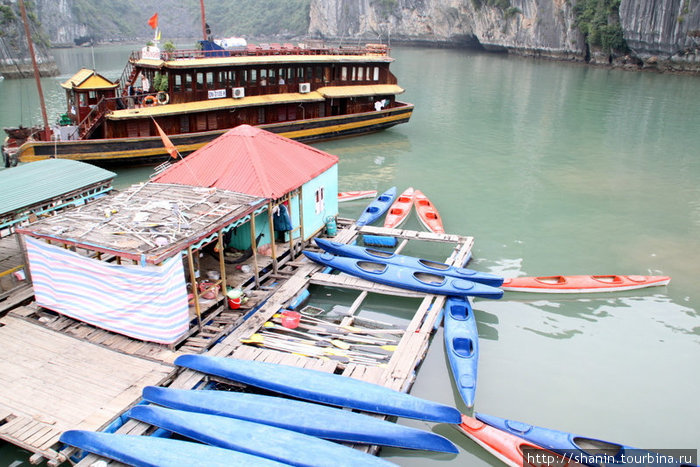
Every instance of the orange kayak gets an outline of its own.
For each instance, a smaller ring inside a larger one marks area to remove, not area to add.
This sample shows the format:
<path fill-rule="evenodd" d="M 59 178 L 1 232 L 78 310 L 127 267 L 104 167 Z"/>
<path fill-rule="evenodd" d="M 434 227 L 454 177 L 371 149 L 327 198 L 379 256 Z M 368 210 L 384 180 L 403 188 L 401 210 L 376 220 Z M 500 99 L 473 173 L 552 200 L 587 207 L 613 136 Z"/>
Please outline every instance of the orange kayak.
<path fill-rule="evenodd" d="M 434 233 L 445 233 L 442 220 L 437 210 L 432 203 L 421 191 L 415 189 L 414 196 L 414 203 L 419 218 L 422 224 L 429 230 Z"/>
<path fill-rule="evenodd" d="M 633 290 L 646 287 L 667 285 L 672 279 L 668 276 L 615 275 L 580 275 L 576 276 L 517 277 L 505 280 L 502 286 L 503 290 L 521 292 L 560 293 L 589 293 Z"/>
<path fill-rule="evenodd" d="M 363 191 L 354 191 L 338 192 L 338 202 L 351 201 L 366 198 L 372 198 L 377 196 L 377 190 L 365 190 Z"/>
<path fill-rule="evenodd" d="M 385 217 L 384 227 L 393 228 L 400 226 L 407 218 L 410 212 L 414 202 L 414 188 L 409 187 L 393 202 Z"/>
<path fill-rule="evenodd" d="M 458 429 L 505 464 L 514 467 L 523 467 L 530 466 L 535 467 L 556 466 L 560 467 L 581 465 L 560 455 L 529 442 L 524 439 L 493 427 L 467 415 L 462 415 L 462 423 L 458 425 Z"/>

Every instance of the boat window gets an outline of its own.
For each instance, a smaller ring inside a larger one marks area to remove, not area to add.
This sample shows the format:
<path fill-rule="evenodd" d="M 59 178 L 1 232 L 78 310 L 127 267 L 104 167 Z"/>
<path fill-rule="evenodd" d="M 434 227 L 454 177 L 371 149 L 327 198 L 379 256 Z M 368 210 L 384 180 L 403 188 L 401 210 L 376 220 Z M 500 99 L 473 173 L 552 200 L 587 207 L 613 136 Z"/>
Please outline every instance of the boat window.
<path fill-rule="evenodd" d="M 208 72 L 207 71 L 206 76 L 207 89 L 213 89 L 215 88 L 214 83 L 214 73 L 212 72 Z"/>
<path fill-rule="evenodd" d="M 330 66 L 326 66 L 323 70 L 323 77 L 324 83 L 330 83 L 332 74 L 331 72 L 331 68 Z"/>
<path fill-rule="evenodd" d="M 357 78 L 360 82 L 361 81 L 364 79 L 364 69 L 363 67 L 359 67 L 358 69 L 358 73 Z"/>
<path fill-rule="evenodd" d="M 291 68 L 291 67 L 287 69 L 287 75 L 288 83 L 293 83 L 296 81 L 295 78 L 294 68 Z"/>
<path fill-rule="evenodd" d="M 204 87 L 204 73 L 200 72 L 196 72 L 196 89 L 200 90 L 205 88 Z"/>
<path fill-rule="evenodd" d="M 379 79 L 379 67 L 374 66 L 374 72 L 373 79 L 374 81 L 378 81 Z"/>
<path fill-rule="evenodd" d="M 302 67 L 298 67 L 296 70 L 298 80 L 302 82 L 304 81 L 304 68 Z"/>
<path fill-rule="evenodd" d="M 315 213 L 318 214 L 324 212 L 325 208 L 325 202 L 324 191 L 325 193 L 324 187 L 321 187 L 316 190 L 315 197 Z"/>
<path fill-rule="evenodd" d="M 185 91 L 192 91 L 193 89 L 192 79 L 192 75 L 188 73 L 185 76 Z"/>
<path fill-rule="evenodd" d="M 351 80 L 354 81 L 357 79 L 357 71 L 356 67 L 353 66 L 351 69 Z"/>
<path fill-rule="evenodd" d="M 254 85 L 257 81 L 258 78 L 257 71 L 256 69 L 252 69 L 248 71 L 250 72 L 249 73 L 248 77 L 250 84 Z"/>
<path fill-rule="evenodd" d="M 307 66 L 306 68 L 305 75 L 305 81 L 307 82 L 311 82 L 313 78 L 313 69 L 311 66 Z"/>
<path fill-rule="evenodd" d="M 346 81 L 347 79 L 347 68 L 348 67 L 344 66 L 342 67 L 341 68 L 341 75 L 340 79 L 343 81 Z"/>
<path fill-rule="evenodd" d="M 174 75 L 174 83 L 173 92 L 181 92 L 182 90 L 182 76 L 178 74 Z"/>
<path fill-rule="evenodd" d="M 365 73 L 367 81 L 368 80 L 370 80 L 371 67 L 369 66 L 367 66 L 366 69 L 366 73 Z"/>
<path fill-rule="evenodd" d="M 82 93 L 79 93 L 78 96 L 79 107 L 83 107 L 87 106 L 87 98 L 86 94 Z"/>
<path fill-rule="evenodd" d="M 315 69 L 314 74 L 315 80 L 316 82 L 320 82 L 322 75 L 322 68 L 321 66 L 317 66 Z"/>
<path fill-rule="evenodd" d="M 89 99 L 92 100 L 96 99 L 97 95 L 96 91 L 92 90 L 90 90 L 89 93 Z"/>
<path fill-rule="evenodd" d="M 268 83 L 269 85 L 273 85 L 277 84 L 276 71 L 275 69 L 270 69 L 268 75 Z"/>
<path fill-rule="evenodd" d="M 261 69 L 263 70 L 259 70 L 259 84 L 262 86 L 266 86 L 267 84 L 267 70 L 265 69 Z"/>

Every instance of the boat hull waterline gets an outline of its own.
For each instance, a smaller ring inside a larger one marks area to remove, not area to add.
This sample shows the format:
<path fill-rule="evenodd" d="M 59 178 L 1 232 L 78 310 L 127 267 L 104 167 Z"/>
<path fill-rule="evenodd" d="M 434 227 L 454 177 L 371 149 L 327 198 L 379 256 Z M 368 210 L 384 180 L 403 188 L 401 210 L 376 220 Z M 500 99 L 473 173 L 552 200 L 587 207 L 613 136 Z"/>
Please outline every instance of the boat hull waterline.
<path fill-rule="evenodd" d="M 340 256 L 335 256 L 328 252 L 320 253 L 303 251 L 305 256 L 317 263 L 366 280 L 405 289 L 431 294 L 448 295 L 461 297 L 468 296 L 495 299 L 501 298 L 504 293 L 501 289 L 476 282 L 456 278 L 433 272 L 427 272 L 403 266 Z"/>
<path fill-rule="evenodd" d="M 554 276 L 520 277 L 505 279 L 502 286 L 502 290 L 517 292 L 558 293 L 584 293 L 615 292 L 639 289 L 647 287 L 667 285 L 672 279 L 668 276 L 617 275 L 575 275 L 571 276 Z"/>
<path fill-rule="evenodd" d="M 361 226 L 368 225 L 374 222 L 378 219 L 388 210 L 396 196 L 396 187 L 391 187 L 378 197 L 371 202 L 369 204 L 358 218 L 356 222 L 357 227 Z"/>
<path fill-rule="evenodd" d="M 468 299 L 464 298 L 449 297 L 445 302 L 444 323 L 444 337 L 446 350 L 454 381 L 461 396 L 467 407 L 472 408 L 474 403 L 477 381 L 479 351 L 477 326 L 473 311 Z"/>
<path fill-rule="evenodd" d="M 203 443 L 301 467 L 319 467 L 331 465 L 350 467 L 357 465 L 367 465 L 388 466 L 393 464 L 371 455 L 327 440 L 272 426 L 243 420 L 214 415 L 183 411 L 154 406 L 138 405 L 127 412 L 127 416 L 139 420 Z"/>
<path fill-rule="evenodd" d="M 456 447 L 447 439 L 434 433 L 420 430 L 350 411 L 318 404 L 277 397 L 248 393 L 210 390 L 187 390 L 149 386 L 143 389 L 143 398 L 151 402 L 175 409 L 223 416 L 270 425 L 326 439 L 354 443 L 370 444 L 412 449 L 457 453 Z"/>
<path fill-rule="evenodd" d="M 354 245 L 349 245 L 320 238 L 314 238 L 315 243 L 324 250 L 335 255 L 380 262 L 421 270 L 431 273 L 436 273 L 480 283 L 495 287 L 499 287 L 503 282 L 503 278 L 493 274 L 485 273 L 465 268 L 447 265 L 447 264 L 420 258 Z"/>
<path fill-rule="evenodd" d="M 459 411 L 452 407 L 426 400 L 363 381 L 338 375 L 280 364 L 187 354 L 180 356 L 175 360 L 175 364 L 208 374 L 219 376 L 294 397 L 330 405 L 351 408 L 369 412 L 446 423 L 458 423 L 461 418 Z"/>

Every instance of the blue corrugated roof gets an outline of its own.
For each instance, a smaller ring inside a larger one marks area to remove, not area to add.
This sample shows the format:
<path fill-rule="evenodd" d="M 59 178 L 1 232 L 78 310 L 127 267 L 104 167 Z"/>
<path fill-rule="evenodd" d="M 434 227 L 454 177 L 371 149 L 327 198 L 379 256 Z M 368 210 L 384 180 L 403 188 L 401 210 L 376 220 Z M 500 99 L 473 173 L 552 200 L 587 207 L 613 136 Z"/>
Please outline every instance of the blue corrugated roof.
<path fill-rule="evenodd" d="M 14 211 L 23 207 L 33 205 L 82 188 L 87 186 L 114 178 L 116 174 L 110 171 L 82 162 L 63 159 L 49 159 L 21 165 L 17 167 L 0 170 L 0 215 Z"/>

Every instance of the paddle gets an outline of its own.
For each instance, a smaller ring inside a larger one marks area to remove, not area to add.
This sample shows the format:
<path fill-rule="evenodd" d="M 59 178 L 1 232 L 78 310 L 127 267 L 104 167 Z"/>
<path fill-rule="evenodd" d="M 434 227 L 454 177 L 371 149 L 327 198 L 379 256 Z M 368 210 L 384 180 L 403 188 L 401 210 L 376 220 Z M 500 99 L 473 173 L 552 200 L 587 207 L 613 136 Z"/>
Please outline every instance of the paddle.
<path fill-rule="evenodd" d="M 268 321 L 262 327 L 270 329 L 276 329 L 291 334 L 300 335 L 313 340 L 320 341 L 328 342 L 333 345 L 339 348 L 346 350 L 350 348 L 349 344 L 336 339 L 332 339 L 326 338 L 319 336 L 315 336 L 311 334 L 284 327 Z"/>
<path fill-rule="evenodd" d="M 318 334 L 325 334 L 342 338 L 346 340 L 370 344 L 376 344 L 380 343 L 387 344 L 397 344 L 399 341 L 395 339 L 391 339 L 387 338 L 370 336 L 360 336 L 341 329 L 332 329 L 325 326 L 300 323 L 297 327 L 302 327 Z M 274 322 L 281 323 L 281 314 L 276 314 L 272 316 Z"/>
<path fill-rule="evenodd" d="M 361 328 L 354 326 L 337 324 L 329 321 L 324 320 L 301 313 L 301 319 L 307 321 L 319 323 L 324 325 L 331 326 L 335 328 L 339 328 L 345 330 L 349 332 L 357 333 L 372 334 L 401 334 L 405 332 L 403 329 L 396 328 L 392 329 L 379 329 Z"/>
<path fill-rule="evenodd" d="M 368 357 L 370 358 L 385 359 L 391 355 L 391 351 L 375 346 L 369 346 L 374 348 L 370 351 L 362 350 L 359 349 L 354 351 L 349 349 L 349 344 L 347 349 L 336 350 L 333 344 L 329 342 L 323 341 L 306 340 L 302 338 L 296 338 L 273 332 L 272 331 L 262 330 L 259 334 L 275 339 L 297 344 L 325 348 L 327 352 L 333 351 L 342 355 Z"/>

